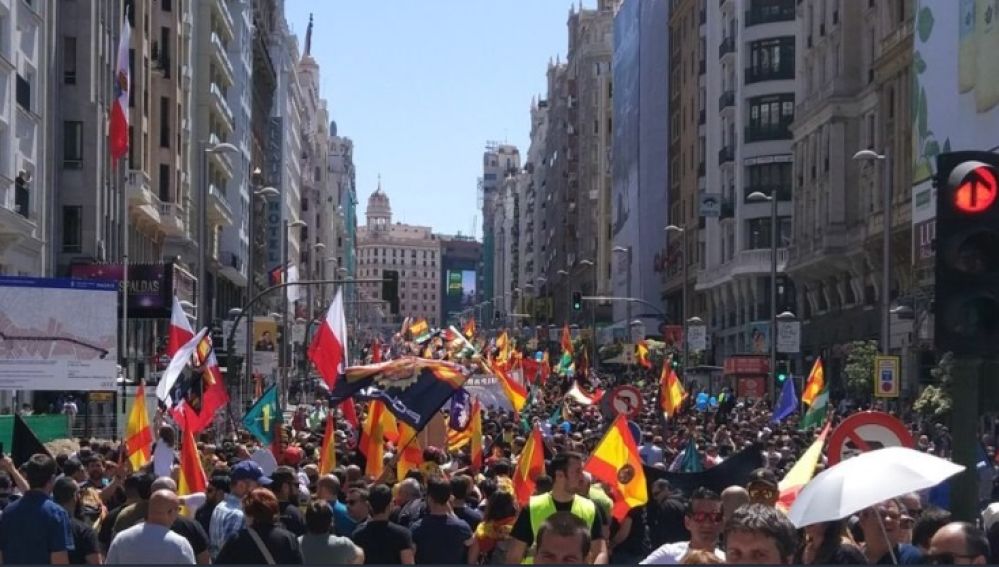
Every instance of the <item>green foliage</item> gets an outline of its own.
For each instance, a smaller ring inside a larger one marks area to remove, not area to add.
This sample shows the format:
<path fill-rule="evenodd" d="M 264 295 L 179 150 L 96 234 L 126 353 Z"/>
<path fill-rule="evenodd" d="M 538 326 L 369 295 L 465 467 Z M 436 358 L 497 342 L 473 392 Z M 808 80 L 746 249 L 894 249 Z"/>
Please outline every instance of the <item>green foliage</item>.
<path fill-rule="evenodd" d="M 953 403 L 951 389 L 953 379 L 951 373 L 953 357 L 952 353 L 948 352 L 941 359 L 935 368 L 931 370 L 931 374 L 937 383 L 924 388 L 912 407 L 920 416 L 936 421 L 941 421 L 947 418 L 951 411 Z"/>
<path fill-rule="evenodd" d="M 845 386 L 847 394 L 854 399 L 869 399 L 873 393 L 873 386 L 875 358 L 878 354 L 877 342 L 873 341 L 854 341 L 849 346 L 849 351 L 844 371 L 845 377 Z"/>

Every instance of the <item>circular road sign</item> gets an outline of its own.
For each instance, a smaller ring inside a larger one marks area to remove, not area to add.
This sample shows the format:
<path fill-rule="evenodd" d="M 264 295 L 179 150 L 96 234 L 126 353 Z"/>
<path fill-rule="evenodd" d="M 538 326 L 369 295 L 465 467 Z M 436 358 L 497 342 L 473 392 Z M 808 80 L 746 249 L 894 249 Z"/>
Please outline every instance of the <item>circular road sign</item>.
<path fill-rule="evenodd" d="M 902 421 L 883 412 L 862 412 L 850 416 L 842 421 L 830 435 L 828 449 L 828 465 L 833 465 L 859 453 L 892 446 L 913 447 L 914 441 L 911 434 Z"/>
<path fill-rule="evenodd" d="M 630 418 L 638 417 L 641 413 L 643 404 L 640 390 L 634 386 L 624 385 L 613 389 L 610 394 L 610 404 L 612 412 L 616 415 L 624 415 Z"/>

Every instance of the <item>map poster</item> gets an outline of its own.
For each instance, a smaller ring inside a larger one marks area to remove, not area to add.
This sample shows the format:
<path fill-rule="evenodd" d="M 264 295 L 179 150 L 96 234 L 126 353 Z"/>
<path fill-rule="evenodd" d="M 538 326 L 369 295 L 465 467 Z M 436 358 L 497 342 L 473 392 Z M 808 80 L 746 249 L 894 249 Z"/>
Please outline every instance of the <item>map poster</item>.
<path fill-rule="evenodd" d="M 0 389 L 23 390 L 106 391 L 116 389 L 116 367 L 118 359 L 118 321 L 117 317 L 118 287 L 116 282 L 86 280 L 19 277 L 0 277 Z"/>

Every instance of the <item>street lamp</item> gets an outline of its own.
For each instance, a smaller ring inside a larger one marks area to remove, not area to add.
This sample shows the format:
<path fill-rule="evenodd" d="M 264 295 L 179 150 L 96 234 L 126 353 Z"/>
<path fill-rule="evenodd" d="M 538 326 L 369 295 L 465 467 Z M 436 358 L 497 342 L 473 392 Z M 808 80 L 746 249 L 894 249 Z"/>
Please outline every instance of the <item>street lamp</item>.
<path fill-rule="evenodd" d="M 252 191 L 249 212 L 249 239 L 247 269 L 247 299 L 255 295 L 255 277 L 256 249 L 255 234 L 256 198 L 262 198 L 266 201 L 273 197 L 280 197 L 280 191 L 271 186 L 266 186 Z M 246 331 L 245 336 L 245 376 L 248 382 L 252 374 L 252 363 L 253 341 L 252 333 L 253 323 L 253 315 L 252 310 L 245 318 Z M 253 173 L 254 178 L 260 178 L 261 170 L 257 167 Z M 238 407 L 243 408 L 241 394 Z M 238 390 L 242 394 L 243 388 Z"/>
<path fill-rule="evenodd" d="M 681 318 L 683 323 L 682 334 L 682 369 L 685 379 L 685 373 L 687 368 L 689 355 L 688 348 L 689 341 L 687 336 L 688 330 L 688 319 L 687 315 L 688 303 L 687 293 L 688 277 L 687 238 L 685 229 L 671 223 L 663 229 L 668 233 L 679 233 L 681 237 L 682 255 L 682 276 L 681 299 L 682 306 L 681 311 Z"/>
<path fill-rule="evenodd" d="M 629 299 L 626 303 L 626 321 L 631 321 L 632 311 L 630 298 L 632 297 L 632 250 L 631 246 L 626 247 L 616 246 L 612 250 L 613 252 L 626 254 L 627 262 L 627 275 L 626 279 L 627 295 Z"/>
<path fill-rule="evenodd" d="M 883 155 L 869 149 L 865 149 L 855 153 L 852 159 L 856 161 L 880 161 L 882 169 L 882 208 L 883 220 L 882 253 L 883 267 L 881 301 L 881 331 L 880 344 L 882 354 L 888 355 L 890 350 L 890 271 L 891 235 L 892 225 L 891 208 L 890 159 L 887 149 Z"/>
<path fill-rule="evenodd" d="M 208 228 L 207 213 L 207 207 L 209 190 L 208 158 L 209 154 L 234 153 L 240 153 L 240 149 L 231 143 L 223 142 L 214 144 L 204 141 L 201 145 L 202 149 L 201 158 L 203 188 L 199 193 L 198 206 L 198 244 L 199 255 L 198 278 L 198 306 L 197 311 L 198 329 L 208 326 L 211 313 L 207 305 L 208 299 L 206 280 L 207 276 L 207 232 Z"/>
<path fill-rule="evenodd" d="M 768 195 L 758 191 L 748 194 L 746 200 L 750 202 L 769 202 L 771 206 L 771 221 L 770 225 L 771 247 L 770 294 L 770 369 L 771 375 L 768 385 L 772 404 L 776 397 L 775 381 L 776 377 L 776 349 L 777 315 L 776 308 L 777 286 L 776 282 L 778 237 L 777 232 L 777 207 L 778 199 L 775 191 Z"/>
<path fill-rule="evenodd" d="M 283 315 L 282 320 L 284 329 L 281 342 L 282 351 L 281 353 L 283 361 L 282 368 L 282 376 L 284 380 L 281 390 L 282 395 L 286 394 L 288 378 L 288 372 L 291 361 L 289 360 L 288 343 L 290 333 L 289 322 L 289 295 L 290 287 L 285 287 L 283 295 Z M 283 241 L 283 279 L 284 283 L 289 283 L 289 229 L 306 228 L 308 224 L 301 220 L 289 221 L 285 218 L 284 222 Z"/>

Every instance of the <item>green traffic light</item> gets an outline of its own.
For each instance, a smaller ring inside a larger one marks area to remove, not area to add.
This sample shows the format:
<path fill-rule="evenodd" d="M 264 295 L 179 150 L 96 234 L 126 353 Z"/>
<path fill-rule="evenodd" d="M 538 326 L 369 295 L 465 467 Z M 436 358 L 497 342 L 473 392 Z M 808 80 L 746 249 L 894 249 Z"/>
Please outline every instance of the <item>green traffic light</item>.
<path fill-rule="evenodd" d="M 787 375 L 783 373 L 777 375 L 777 377 L 778 381 L 783 383 L 787 378 Z"/>

